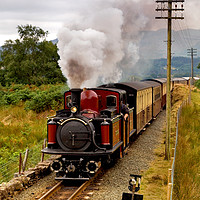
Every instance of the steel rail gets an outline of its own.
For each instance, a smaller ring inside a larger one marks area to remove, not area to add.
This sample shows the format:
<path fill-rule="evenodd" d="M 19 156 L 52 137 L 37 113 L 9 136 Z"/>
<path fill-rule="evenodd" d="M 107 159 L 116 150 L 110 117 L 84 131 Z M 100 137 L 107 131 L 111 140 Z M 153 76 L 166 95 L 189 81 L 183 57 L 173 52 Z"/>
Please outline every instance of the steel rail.
<path fill-rule="evenodd" d="M 92 178 L 81 185 L 68 199 L 68 200 L 72 200 L 76 198 L 74 197 L 76 197 L 83 191 L 84 191 L 87 186 L 92 183 L 97 176 L 102 172 L 102 168 L 100 168 Z"/>
<path fill-rule="evenodd" d="M 83 191 L 84 191 L 86 187 L 90 184 L 90 180 L 88 181 L 87 181 L 80 186 L 67 200 L 72 200 L 76 197 Z"/>
<path fill-rule="evenodd" d="M 85 182 L 75 190 L 76 191 L 72 194 L 71 195 L 68 199 L 67 197 L 68 200 L 72 200 L 76 198 L 79 194 L 85 190 L 88 185 L 92 183 L 97 176 L 102 172 L 102 168 L 100 168 L 93 177 L 89 180 Z M 58 191 L 62 188 L 63 181 L 59 181 L 57 184 L 48 191 L 41 197 L 40 196 L 39 200 L 46 200 L 50 198 L 52 196 Z"/>
<path fill-rule="evenodd" d="M 62 186 L 63 181 L 59 181 L 58 183 L 47 192 L 40 198 L 38 199 L 41 200 L 47 200 L 49 198 L 55 193 L 59 190 L 60 190 L 60 189 Z"/>

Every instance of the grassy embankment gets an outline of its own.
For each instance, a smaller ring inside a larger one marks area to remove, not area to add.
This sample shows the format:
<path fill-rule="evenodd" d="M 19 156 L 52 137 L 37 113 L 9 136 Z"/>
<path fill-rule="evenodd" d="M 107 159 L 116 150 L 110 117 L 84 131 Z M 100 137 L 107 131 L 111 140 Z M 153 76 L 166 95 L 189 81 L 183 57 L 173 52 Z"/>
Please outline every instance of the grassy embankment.
<path fill-rule="evenodd" d="M 39 87 L 33 86 L 14 85 L 8 88 L 1 87 L 0 94 L 1 92 L 0 103 L 1 101 L 0 110 L 0 135 L 1 133 L 0 142 L 0 182 L 9 180 L 17 170 L 18 166 L 19 152 L 24 153 L 26 148 L 30 148 L 30 154 L 28 160 L 28 166 L 35 165 L 40 159 L 40 153 L 42 146 L 43 141 L 46 136 L 46 117 L 56 113 L 52 110 L 56 110 L 60 107 L 62 110 L 63 95 L 64 91 L 68 88 L 64 85 L 58 85 L 54 86 L 50 85 L 42 86 Z"/>
<path fill-rule="evenodd" d="M 195 90 L 192 94 L 192 104 L 187 106 L 183 108 L 179 124 L 179 131 L 177 151 L 176 159 L 175 172 L 174 195 L 174 199 L 179 200 L 188 200 L 193 199 L 195 200 L 200 199 L 200 91 Z"/>
<path fill-rule="evenodd" d="M 164 126 L 163 128 L 163 137 L 161 141 L 160 140 L 160 144 L 155 151 L 155 159 L 151 164 L 149 169 L 142 174 L 143 175 L 143 179 L 141 185 L 141 189 L 140 193 L 144 195 L 144 200 L 166 200 L 167 198 L 167 193 L 168 173 L 168 169 L 172 167 L 170 166 L 171 162 L 164 159 L 165 145 L 165 132 L 166 128 Z M 189 92 L 189 88 L 186 86 L 178 85 L 180 86 L 175 86 L 172 96 L 172 101 L 171 122 L 171 130 L 172 128 L 171 137 L 171 148 L 173 148 L 174 147 L 176 131 L 176 127 L 177 113 L 178 109 L 183 101 L 187 99 Z"/>

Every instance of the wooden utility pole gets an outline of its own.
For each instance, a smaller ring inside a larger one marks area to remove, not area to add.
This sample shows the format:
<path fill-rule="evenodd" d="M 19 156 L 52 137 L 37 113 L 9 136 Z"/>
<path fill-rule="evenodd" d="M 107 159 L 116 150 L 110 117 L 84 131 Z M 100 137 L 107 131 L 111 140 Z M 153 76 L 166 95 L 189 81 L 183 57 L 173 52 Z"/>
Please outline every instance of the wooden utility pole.
<path fill-rule="evenodd" d="M 197 49 L 190 48 L 192 49 L 186 49 L 188 50 L 187 54 L 188 52 L 188 56 L 191 56 L 191 82 L 190 82 L 192 86 L 194 84 L 194 80 L 193 65 L 193 57 L 196 56 L 197 56 Z"/>
<path fill-rule="evenodd" d="M 173 12 L 182 11 L 184 11 L 183 6 L 183 4 L 181 4 L 181 6 L 179 9 L 178 4 L 179 3 L 183 3 L 184 2 L 184 0 L 157 0 L 156 3 L 159 3 L 156 11 L 160 11 L 161 13 L 161 17 L 156 17 L 156 19 L 167 19 L 168 21 L 168 28 L 167 51 L 167 89 L 166 109 L 166 123 L 167 121 L 166 128 L 166 133 L 165 152 L 165 159 L 169 160 L 170 158 L 170 143 L 171 123 L 171 46 L 172 40 L 171 38 L 172 34 L 171 28 L 172 30 L 172 19 L 184 19 L 181 12 L 181 16 L 177 16 L 177 12 L 173 17 Z M 167 12 L 167 16 L 162 16 L 166 14 L 166 10 Z M 174 2 L 175 4 L 175 5 L 173 4 Z"/>

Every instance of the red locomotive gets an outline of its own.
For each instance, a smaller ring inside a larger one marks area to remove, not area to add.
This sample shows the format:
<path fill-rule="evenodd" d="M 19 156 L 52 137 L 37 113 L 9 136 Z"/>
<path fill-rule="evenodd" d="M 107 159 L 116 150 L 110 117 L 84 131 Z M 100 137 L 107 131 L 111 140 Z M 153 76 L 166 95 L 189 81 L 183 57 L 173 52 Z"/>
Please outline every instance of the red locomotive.
<path fill-rule="evenodd" d="M 99 169 L 100 165 L 106 165 L 112 162 L 114 158 L 123 157 L 126 150 L 129 145 L 133 135 L 137 134 L 158 114 L 165 104 L 163 96 L 165 95 L 164 88 L 164 81 L 155 80 L 149 81 L 125 83 L 118 83 L 100 86 L 102 87 L 80 90 L 82 89 L 72 89 L 64 93 L 64 109 L 57 111 L 55 116 L 49 118 L 47 125 L 48 127 L 48 146 L 41 151 L 48 154 L 61 155 L 60 158 L 52 163 L 52 167 L 57 173 L 56 179 L 65 180 L 73 179 L 80 180 L 87 180 Z M 129 116 L 126 121 L 121 113 L 122 104 L 130 106 L 128 107 Z"/>

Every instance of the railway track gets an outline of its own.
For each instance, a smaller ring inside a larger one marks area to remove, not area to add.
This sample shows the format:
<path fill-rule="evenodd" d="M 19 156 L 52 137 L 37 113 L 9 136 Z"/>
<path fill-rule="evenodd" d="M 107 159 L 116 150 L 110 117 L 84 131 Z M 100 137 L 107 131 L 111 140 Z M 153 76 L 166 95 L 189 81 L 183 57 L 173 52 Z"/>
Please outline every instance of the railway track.
<path fill-rule="evenodd" d="M 90 180 L 83 182 L 72 182 L 68 183 L 63 181 L 60 181 L 53 187 L 48 191 L 41 197 L 40 196 L 39 200 L 55 200 L 53 199 L 60 200 L 72 200 L 78 197 L 88 186 L 92 184 L 95 179 L 102 173 L 102 169 L 99 169 L 97 173 L 96 173 L 94 177 L 93 176 Z"/>

